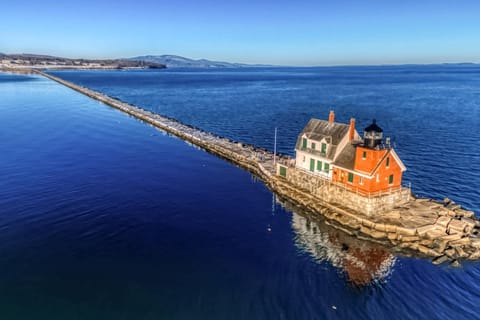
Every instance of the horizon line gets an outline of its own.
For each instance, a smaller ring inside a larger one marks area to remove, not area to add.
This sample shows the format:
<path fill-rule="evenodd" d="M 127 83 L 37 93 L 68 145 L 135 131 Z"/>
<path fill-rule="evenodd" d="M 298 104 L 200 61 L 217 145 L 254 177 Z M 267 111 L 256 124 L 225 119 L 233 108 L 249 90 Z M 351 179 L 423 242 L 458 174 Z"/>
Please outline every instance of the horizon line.
<path fill-rule="evenodd" d="M 221 59 L 221 60 L 205 58 L 191 58 L 176 54 L 145 54 L 128 57 L 122 57 L 96 58 L 74 57 L 54 55 L 50 54 L 34 53 L 22 52 L 24 53 L 10 53 L 0 52 L 0 55 L 29 55 L 33 56 L 59 58 L 74 60 L 80 59 L 87 60 L 126 60 L 138 57 L 147 56 L 157 57 L 164 56 L 174 56 L 191 60 L 206 60 L 212 62 L 218 62 L 222 63 L 246 65 L 252 66 L 277 67 L 307 68 L 320 67 L 348 67 L 389 66 L 417 66 L 440 65 L 475 65 L 480 64 L 480 61 L 476 62 L 470 61 L 441 62 L 409 62 L 387 63 L 369 63 L 363 64 L 357 63 L 347 64 L 343 63 L 335 64 L 294 65 L 282 64 L 260 63 L 230 62 L 230 61 Z M 182 67 L 174 67 L 178 69 Z"/>

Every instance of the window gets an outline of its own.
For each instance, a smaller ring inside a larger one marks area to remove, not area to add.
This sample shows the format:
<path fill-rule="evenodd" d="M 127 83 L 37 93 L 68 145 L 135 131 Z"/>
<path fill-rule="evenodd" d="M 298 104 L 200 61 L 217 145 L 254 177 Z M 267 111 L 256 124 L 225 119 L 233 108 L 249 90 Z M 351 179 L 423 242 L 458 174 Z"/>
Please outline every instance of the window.
<path fill-rule="evenodd" d="M 307 139 L 305 138 L 303 138 L 302 143 L 302 148 L 305 149 L 307 148 Z"/>
<path fill-rule="evenodd" d="M 386 167 L 388 168 L 390 164 L 390 159 L 388 156 L 386 159 Z"/>
<path fill-rule="evenodd" d="M 380 180 L 379 174 L 377 174 L 376 177 L 376 182 L 378 183 Z"/>
<path fill-rule="evenodd" d="M 313 172 L 315 171 L 315 159 L 310 159 L 310 171 Z"/>
<path fill-rule="evenodd" d="M 314 150 L 315 150 L 315 145 L 316 147 L 315 143 L 312 142 L 311 145 L 311 149 Z"/>
<path fill-rule="evenodd" d="M 362 155 L 362 159 L 366 159 L 367 153 L 366 151 L 363 151 Z"/>
<path fill-rule="evenodd" d="M 322 169 L 322 161 L 317 161 L 317 171 L 321 171 Z"/>
<path fill-rule="evenodd" d="M 306 159 L 304 155 L 303 158 L 303 163 L 304 163 Z"/>
<path fill-rule="evenodd" d="M 284 177 L 286 177 L 287 173 L 287 168 L 282 166 L 280 166 L 280 175 Z"/>
<path fill-rule="evenodd" d="M 392 173 L 389 177 L 389 184 L 393 184 L 394 179 L 394 175 Z"/>
<path fill-rule="evenodd" d="M 329 171 L 329 165 L 330 164 L 326 163 L 324 165 L 324 170 L 327 174 Z"/>
<path fill-rule="evenodd" d="M 322 143 L 321 146 L 321 152 L 324 154 L 326 154 L 326 149 L 327 145 L 324 143 Z"/>
<path fill-rule="evenodd" d="M 349 183 L 353 183 L 354 178 L 354 174 L 352 173 L 348 173 L 348 181 Z"/>
<path fill-rule="evenodd" d="M 363 177 L 360 177 L 359 180 L 359 184 L 362 185 L 364 184 L 364 180 Z"/>

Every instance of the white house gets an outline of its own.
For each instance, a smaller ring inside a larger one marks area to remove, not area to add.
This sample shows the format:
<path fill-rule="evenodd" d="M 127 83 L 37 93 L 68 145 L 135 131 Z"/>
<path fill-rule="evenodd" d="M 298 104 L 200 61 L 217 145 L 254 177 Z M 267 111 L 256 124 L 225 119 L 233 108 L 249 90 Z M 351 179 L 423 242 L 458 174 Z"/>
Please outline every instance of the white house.
<path fill-rule="evenodd" d="M 329 120 L 311 119 L 298 137 L 295 149 L 296 153 L 296 167 L 310 172 L 316 175 L 320 175 L 331 179 L 332 176 L 333 164 L 344 148 L 354 140 L 362 140 L 355 128 L 355 120 L 351 119 L 349 124 L 335 123 L 334 111 L 330 111 Z"/>

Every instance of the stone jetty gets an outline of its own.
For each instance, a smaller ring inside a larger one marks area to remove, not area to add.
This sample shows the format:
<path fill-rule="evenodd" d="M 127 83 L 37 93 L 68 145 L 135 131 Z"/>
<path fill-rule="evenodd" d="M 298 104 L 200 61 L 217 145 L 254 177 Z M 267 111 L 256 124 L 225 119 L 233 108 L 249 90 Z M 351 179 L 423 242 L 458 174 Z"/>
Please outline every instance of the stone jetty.
<path fill-rule="evenodd" d="M 432 259 L 434 264 L 447 263 L 457 265 L 459 260 L 480 260 L 480 223 L 473 212 L 464 209 L 459 205 L 448 199 L 437 201 L 429 199 L 419 199 L 408 193 L 408 200 L 398 205 L 391 205 L 388 209 L 378 213 L 364 212 L 338 199 L 351 199 L 357 196 L 335 185 L 328 185 L 328 192 L 339 194 L 333 201 L 323 194 L 290 182 L 277 173 L 278 167 L 275 162 L 292 168 L 293 158 L 284 155 L 276 156 L 267 150 L 227 139 L 181 123 L 173 119 L 159 115 L 87 88 L 72 83 L 38 70 L 32 71 L 57 82 L 160 129 L 206 151 L 229 161 L 249 171 L 262 179 L 269 188 L 281 197 L 309 212 L 326 217 L 331 225 L 359 238 L 380 243 L 400 252 Z"/>

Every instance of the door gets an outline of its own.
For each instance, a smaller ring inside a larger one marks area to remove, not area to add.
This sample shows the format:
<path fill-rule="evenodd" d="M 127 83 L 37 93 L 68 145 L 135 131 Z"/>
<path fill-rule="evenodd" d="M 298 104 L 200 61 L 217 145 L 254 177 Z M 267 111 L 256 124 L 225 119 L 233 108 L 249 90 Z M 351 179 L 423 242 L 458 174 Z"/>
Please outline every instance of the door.
<path fill-rule="evenodd" d="M 310 171 L 313 172 L 314 172 L 315 168 L 315 161 L 314 159 L 310 159 Z"/>

